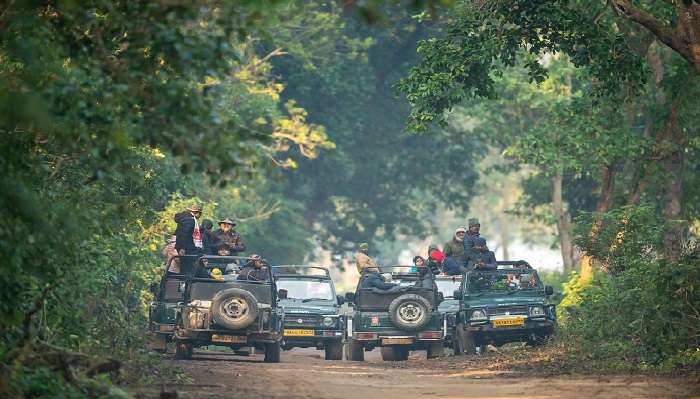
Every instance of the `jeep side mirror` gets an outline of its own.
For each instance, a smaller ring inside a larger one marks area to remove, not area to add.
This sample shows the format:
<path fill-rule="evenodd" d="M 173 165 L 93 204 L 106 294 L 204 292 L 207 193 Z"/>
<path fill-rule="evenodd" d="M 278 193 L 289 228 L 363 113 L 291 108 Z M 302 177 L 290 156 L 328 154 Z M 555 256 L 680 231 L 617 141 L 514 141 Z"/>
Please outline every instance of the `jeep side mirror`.
<path fill-rule="evenodd" d="M 345 297 L 341 296 L 342 295 L 337 295 L 337 299 L 338 305 L 342 305 L 346 302 Z"/>
<path fill-rule="evenodd" d="M 453 297 L 455 300 L 459 300 L 462 299 L 462 294 L 460 290 L 455 290 L 453 293 Z"/>
<path fill-rule="evenodd" d="M 279 289 L 278 292 L 278 299 L 287 299 L 288 295 L 288 291 L 285 289 Z"/>
<path fill-rule="evenodd" d="M 154 283 L 156 282 L 149 284 L 149 291 L 155 295 L 157 294 L 158 288 L 158 283 Z"/>
<path fill-rule="evenodd" d="M 355 299 L 355 293 L 353 292 L 347 292 L 345 295 L 346 302 L 350 303 L 354 303 Z"/>
<path fill-rule="evenodd" d="M 546 285 L 545 288 L 545 294 L 548 296 L 552 295 L 554 291 L 552 286 Z"/>

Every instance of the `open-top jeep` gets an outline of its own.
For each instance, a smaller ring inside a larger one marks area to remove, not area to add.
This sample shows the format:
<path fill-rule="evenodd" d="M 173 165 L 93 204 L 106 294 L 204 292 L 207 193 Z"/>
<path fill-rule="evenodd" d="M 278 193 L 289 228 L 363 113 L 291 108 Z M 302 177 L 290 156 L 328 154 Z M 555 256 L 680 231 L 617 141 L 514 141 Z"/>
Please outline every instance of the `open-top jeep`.
<path fill-rule="evenodd" d="M 282 308 L 277 306 L 277 294 L 274 280 L 271 273 L 266 281 L 242 280 L 237 279 L 238 261 L 247 262 L 247 258 L 228 256 L 202 256 L 196 263 L 193 271 L 187 274 L 182 301 L 177 308 L 174 337 L 177 358 L 190 358 L 194 347 L 211 345 L 228 346 L 234 350 L 249 347 L 265 350 L 264 361 L 271 363 L 280 362 L 280 356 L 284 313 Z M 214 271 L 215 267 L 224 272 L 220 275 Z"/>
<path fill-rule="evenodd" d="M 388 290 L 382 290 L 375 288 L 360 288 L 365 277 L 361 277 L 355 293 L 347 293 L 348 302 L 354 303 L 354 312 L 347 322 L 347 360 L 364 361 L 364 352 L 380 347 L 383 360 L 407 360 L 410 350 L 427 350 L 428 359 L 442 355 L 445 332 L 444 317 L 438 310 L 441 296 L 435 287 L 416 287 L 407 279 L 409 267 L 401 266 L 382 267 L 383 271 L 391 270 L 404 284 Z"/>
<path fill-rule="evenodd" d="M 306 266 L 274 266 L 273 270 L 280 300 L 279 304 L 284 308 L 285 316 L 283 349 L 287 350 L 296 347 L 312 347 L 325 350 L 325 360 L 342 360 L 344 327 L 344 322 L 339 313 L 339 306 L 344 302 L 344 298 L 337 295 L 328 269 L 320 267 Z"/>
<path fill-rule="evenodd" d="M 181 272 L 181 266 L 187 264 L 194 264 L 198 256 L 176 256 L 169 259 L 164 270 L 160 283 L 153 283 L 150 288 L 151 291 L 154 295 L 154 299 L 151 303 L 149 309 L 149 328 L 150 348 L 159 352 L 165 352 L 167 348 L 167 343 L 171 341 L 174 332 L 176 308 L 183 298 L 186 278 L 187 274 Z M 178 267 L 171 267 L 174 263 Z M 170 271 L 177 270 L 177 272 Z"/>
<path fill-rule="evenodd" d="M 463 278 L 461 288 L 452 295 L 460 301 L 460 306 L 453 335 L 453 345 L 455 354 L 476 354 L 476 348 L 490 343 L 498 346 L 510 342 L 525 342 L 535 345 L 543 342 L 553 331 L 556 321 L 554 305 L 546 305 L 547 297 L 552 294 L 552 287 L 543 285 L 536 271 L 523 261 L 499 261 L 497 269 L 475 269 L 466 273 Z"/>
<path fill-rule="evenodd" d="M 445 330 L 446 334 L 445 339 L 445 343 L 448 347 L 452 345 L 452 333 L 456 324 L 456 315 L 459 310 L 459 300 L 454 297 L 454 292 L 459 290 L 461 286 L 462 275 L 451 276 L 443 275 L 439 275 L 434 277 L 439 291 L 443 296 L 444 300 L 439 305 L 438 309 L 440 313 L 444 314 L 445 318 Z"/>

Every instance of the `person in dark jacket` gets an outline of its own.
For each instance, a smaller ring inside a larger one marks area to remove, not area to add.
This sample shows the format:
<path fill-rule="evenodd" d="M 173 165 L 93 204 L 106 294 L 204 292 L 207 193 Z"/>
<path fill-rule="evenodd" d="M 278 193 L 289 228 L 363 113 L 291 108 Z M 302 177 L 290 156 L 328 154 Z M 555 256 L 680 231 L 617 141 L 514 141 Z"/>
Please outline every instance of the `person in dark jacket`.
<path fill-rule="evenodd" d="M 478 219 L 474 218 L 470 218 L 468 221 L 468 230 L 465 235 L 463 244 L 465 253 L 465 259 L 471 248 L 474 246 L 474 239 L 479 238 L 480 236 L 480 224 Z"/>
<path fill-rule="evenodd" d="M 438 249 L 437 245 L 431 244 L 428 249 L 428 257 L 426 262 L 426 266 L 435 274 L 440 274 L 442 271 L 442 264 L 446 256 Z"/>
<path fill-rule="evenodd" d="M 469 252 L 467 259 L 467 270 L 478 269 L 497 269 L 497 262 L 494 253 L 487 248 L 485 239 L 478 237 L 474 239 L 474 247 Z"/>
<path fill-rule="evenodd" d="M 177 224 L 175 233 L 176 239 L 175 248 L 179 255 L 201 255 L 203 251 L 203 243 L 198 221 L 197 219 L 202 215 L 202 205 L 195 204 L 186 210 L 175 215 L 174 219 Z"/>
<path fill-rule="evenodd" d="M 245 251 L 245 245 L 239 233 L 232 229 L 237 224 L 229 218 L 224 219 L 219 221 L 219 229 L 213 233 L 213 246 L 216 253 L 223 256 L 235 256 L 239 253 Z"/>
<path fill-rule="evenodd" d="M 453 239 L 444 244 L 443 251 L 446 257 L 450 257 L 459 264 L 461 265 L 465 264 L 466 260 L 464 242 L 465 237 L 467 230 L 465 227 L 461 226 L 455 230 L 455 233 Z"/>
<path fill-rule="evenodd" d="M 434 274 L 430 270 L 428 267 L 418 267 L 418 279 L 414 285 L 414 287 L 423 288 L 428 288 L 436 290 L 437 286 L 435 282 Z"/>
<path fill-rule="evenodd" d="M 443 262 L 443 273 L 450 276 L 460 275 L 466 271 L 466 268 L 462 264 L 457 262 L 454 258 L 447 256 Z"/>
<path fill-rule="evenodd" d="M 360 288 L 368 289 L 375 288 L 382 290 L 387 290 L 397 286 L 399 284 L 391 283 L 387 283 L 384 279 L 379 272 L 367 272 L 361 277 L 362 281 L 360 284 Z"/>
<path fill-rule="evenodd" d="M 215 255 L 217 254 L 213 246 L 213 234 L 212 230 L 213 226 L 213 222 L 208 219 L 204 219 L 201 225 L 200 229 L 202 237 L 203 249 L 203 254 L 210 255 Z"/>
<path fill-rule="evenodd" d="M 266 262 L 262 259 L 260 255 L 254 254 L 249 257 L 250 261 L 240 270 L 237 280 L 258 281 L 269 281 L 270 277 L 269 267 L 268 267 Z"/>

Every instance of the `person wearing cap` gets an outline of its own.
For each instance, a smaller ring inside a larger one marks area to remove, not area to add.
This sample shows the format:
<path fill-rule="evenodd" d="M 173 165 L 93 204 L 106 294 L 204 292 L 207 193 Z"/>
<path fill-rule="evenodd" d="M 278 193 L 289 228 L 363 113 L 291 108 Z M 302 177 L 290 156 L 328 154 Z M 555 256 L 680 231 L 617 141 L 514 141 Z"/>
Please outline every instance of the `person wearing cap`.
<path fill-rule="evenodd" d="M 258 281 L 269 281 L 270 277 L 269 267 L 266 262 L 261 256 L 256 254 L 251 254 L 249 260 L 246 264 L 240 271 L 239 275 L 237 276 L 237 280 Z"/>
<path fill-rule="evenodd" d="M 202 213 L 202 205 L 196 204 L 191 206 L 186 210 L 175 215 L 174 219 L 177 224 L 175 233 L 176 239 L 175 248 L 179 255 L 201 255 L 203 251 L 203 242 L 200 228 L 198 220 Z"/>
<path fill-rule="evenodd" d="M 480 269 L 497 269 L 497 264 L 495 254 L 491 251 L 490 251 L 486 245 L 486 240 L 480 237 L 476 237 L 474 240 L 474 245 L 468 253 L 467 260 L 467 270 Z"/>
<path fill-rule="evenodd" d="M 358 248 L 358 252 L 355 253 L 355 261 L 358 272 L 361 275 L 371 272 L 379 272 L 378 266 L 368 254 L 369 244 L 367 243 L 361 243 Z"/>
<path fill-rule="evenodd" d="M 445 256 L 453 259 L 457 264 L 461 265 L 465 264 L 466 259 L 464 241 L 467 230 L 464 226 L 459 226 L 455 231 L 453 238 L 445 244 L 443 248 L 443 252 Z"/>
<path fill-rule="evenodd" d="M 435 244 L 431 244 L 428 249 L 428 257 L 426 263 L 426 265 L 433 274 L 440 274 L 442 271 L 442 264 L 445 259 L 445 255 L 441 252 Z"/>
<path fill-rule="evenodd" d="M 235 256 L 239 253 L 244 251 L 246 247 L 241 238 L 240 234 L 236 232 L 233 228 L 236 224 L 231 218 L 226 218 L 219 221 L 219 229 L 214 232 L 212 236 L 213 240 L 212 247 L 216 254 L 224 256 Z"/>
<path fill-rule="evenodd" d="M 480 224 L 478 218 L 469 218 L 468 221 L 468 230 L 464 238 L 463 244 L 465 252 L 465 258 L 470 250 L 474 245 L 474 239 L 480 237 Z"/>

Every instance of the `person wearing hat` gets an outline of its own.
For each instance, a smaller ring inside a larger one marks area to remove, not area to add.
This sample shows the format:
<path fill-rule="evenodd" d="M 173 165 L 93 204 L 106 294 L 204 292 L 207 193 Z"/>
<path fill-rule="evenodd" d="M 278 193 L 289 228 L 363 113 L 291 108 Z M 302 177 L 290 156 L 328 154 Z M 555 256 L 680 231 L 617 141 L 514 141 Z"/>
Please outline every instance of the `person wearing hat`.
<path fill-rule="evenodd" d="M 431 244 L 428 249 L 428 257 L 426 263 L 426 265 L 433 274 L 440 274 L 442 271 L 442 264 L 445 259 L 445 255 L 441 252 L 435 244 Z"/>
<path fill-rule="evenodd" d="M 261 256 L 256 254 L 251 254 L 249 260 L 246 264 L 240 271 L 239 275 L 237 276 L 237 280 L 258 281 L 269 281 L 270 277 L 269 270 L 267 263 Z"/>
<path fill-rule="evenodd" d="M 468 230 L 465 235 L 463 245 L 464 243 L 465 257 L 466 257 L 470 250 L 474 245 L 474 239 L 480 236 L 480 224 L 478 218 L 469 218 L 468 221 Z"/>
<path fill-rule="evenodd" d="M 235 256 L 239 253 L 244 251 L 246 247 L 241 238 L 240 234 L 236 232 L 233 228 L 236 224 L 231 218 L 226 218 L 219 221 L 219 229 L 214 232 L 212 236 L 213 240 L 212 246 L 216 254 L 224 256 Z"/>
<path fill-rule="evenodd" d="M 480 237 L 476 237 L 474 240 L 474 245 L 468 253 L 467 260 L 467 270 L 480 269 L 491 269 L 495 270 L 497 267 L 497 262 L 494 253 L 487 248 L 486 244 L 486 240 Z"/>
<path fill-rule="evenodd" d="M 201 255 L 203 250 L 203 242 L 200 228 L 198 220 L 202 213 L 202 206 L 198 204 L 194 204 L 186 210 L 175 215 L 174 219 L 177 224 L 175 233 L 176 239 L 175 248 L 179 255 Z"/>
<path fill-rule="evenodd" d="M 459 226 L 455 231 L 453 238 L 445 244 L 443 248 L 443 252 L 447 258 L 452 258 L 457 264 L 461 265 L 465 264 L 466 260 L 464 241 L 467 230 L 464 226 Z"/>
<path fill-rule="evenodd" d="M 358 248 L 358 252 L 355 253 L 355 261 L 358 272 L 361 275 L 371 272 L 380 272 L 376 264 L 373 260 L 368 254 L 369 244 L 367 243 L 361 243 Z"/>

